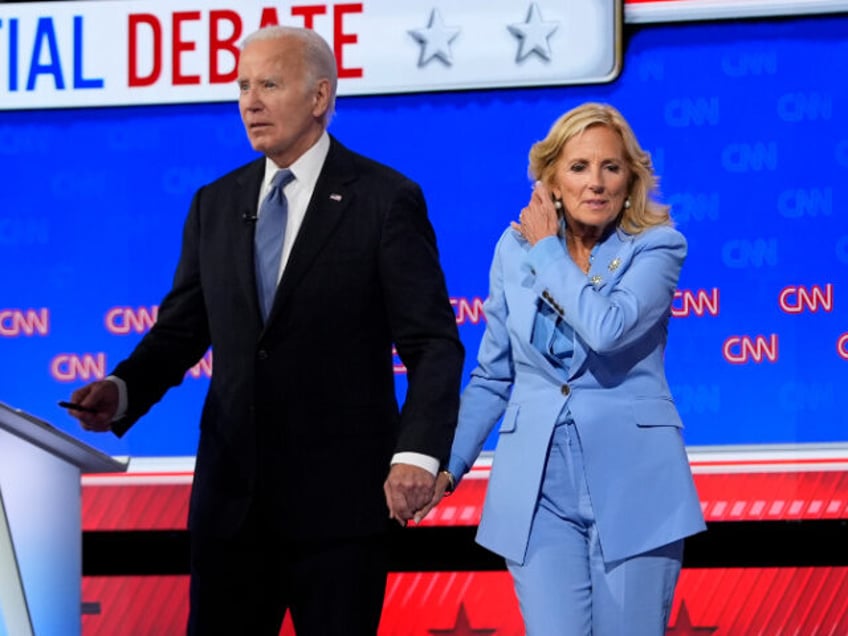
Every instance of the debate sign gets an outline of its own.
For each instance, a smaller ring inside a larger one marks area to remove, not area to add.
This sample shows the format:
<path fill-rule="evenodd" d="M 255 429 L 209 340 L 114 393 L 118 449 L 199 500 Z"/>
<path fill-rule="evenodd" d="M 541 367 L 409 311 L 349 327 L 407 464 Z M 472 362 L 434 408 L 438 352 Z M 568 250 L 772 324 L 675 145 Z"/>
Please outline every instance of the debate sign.
<path fill-rule="evenodd" d="M 355 3 L 323 4 L 290 2 L 272 6 L 256 1 L 234 3 L 230 9 L 213 0 L 182 0 L 165 3 L 108 1 L 19 4 L 0 6 L 0 109 L 45 108 L 234 101 L 239 41 L 259 27 L 279 24 L 311 28 L 323 36 L 333 48 L 339 70 L 339 95 L 387 94 L 465 89 L 577 84 L 611 81 L 618 75 L 621 60 L 622 0 L 542 0 L 520 4 L 509 0 L 471 0 L 444 7 L 419 0 L 367 0 Z"/>

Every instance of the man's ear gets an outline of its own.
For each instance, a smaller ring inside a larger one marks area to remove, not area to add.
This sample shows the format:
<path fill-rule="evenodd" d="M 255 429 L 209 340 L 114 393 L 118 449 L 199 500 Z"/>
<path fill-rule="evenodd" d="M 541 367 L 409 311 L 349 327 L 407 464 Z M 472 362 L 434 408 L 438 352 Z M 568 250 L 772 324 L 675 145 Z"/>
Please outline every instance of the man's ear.
<path fill-rule="evenodd" d="M 316 84 L 313 96 L 313 116 L 320 118 L 323 118 L 326 114 L 329 108 L 330 98 L 330 82 L 326 79 L 320 79 Z"/>

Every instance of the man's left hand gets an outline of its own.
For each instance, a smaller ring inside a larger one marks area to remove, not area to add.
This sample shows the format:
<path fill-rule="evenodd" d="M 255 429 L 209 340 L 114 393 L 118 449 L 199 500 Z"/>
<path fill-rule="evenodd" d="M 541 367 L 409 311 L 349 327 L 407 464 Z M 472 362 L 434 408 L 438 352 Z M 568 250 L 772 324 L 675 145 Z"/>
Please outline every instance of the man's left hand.
<path fill-rule="evenodd" d="M 405 525 L 409 520 L 414 518 L 417 512 L 428 504 L 433 497 L 434 491 L 435 477 L 425 469 L 409 464 L 397 463 L 392 465 L 388 476 L 384 484 L 384 491 L 391 518 L 396 519 L 401 525 Z"/>

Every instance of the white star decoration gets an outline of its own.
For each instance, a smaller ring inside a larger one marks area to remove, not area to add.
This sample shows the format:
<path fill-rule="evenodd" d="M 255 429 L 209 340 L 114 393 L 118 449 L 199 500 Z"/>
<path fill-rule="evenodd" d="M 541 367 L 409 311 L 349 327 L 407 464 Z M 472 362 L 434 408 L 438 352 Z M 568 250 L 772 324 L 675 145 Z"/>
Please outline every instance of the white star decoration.
<path fill-rule="evenodd" d="M 544 22 L 540 11 L 536 3 L 532 3 L 528 15 L 527 20 L 523 23 L 514 24 L 507 27 L 510 32 L 521 41 L 515 62 L 521 62 L 534 52 L 546 61 L 551 61 L 551 52 L 548 38 L 557 30 L 559 22 Z"/>
<path fill-rule="evenodd" d="M 451 42 L 459 35 L 461 29 L 457 27 L 450 27 L 445 24 L 438 10 L 433 8 L 427 28 L 410 30 L 409 34 L 421 45 L 421 52 L 418 63 L 418 67 L 424 67 L 432 58 L 438 58 L 448 66 L 452 65 L 452 53 L 450 47 Z"/>

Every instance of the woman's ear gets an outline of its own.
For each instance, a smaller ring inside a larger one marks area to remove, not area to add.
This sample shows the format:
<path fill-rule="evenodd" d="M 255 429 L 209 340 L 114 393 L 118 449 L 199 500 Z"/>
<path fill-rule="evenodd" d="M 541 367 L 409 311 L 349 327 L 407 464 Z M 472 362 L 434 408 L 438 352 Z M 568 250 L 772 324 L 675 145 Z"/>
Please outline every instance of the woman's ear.
<path fill-rule="evenodd" d="M 551 195 L 554 205 L 557 210 L 562 210 L 563 206 L 561 194 L 557 189 L 551 188 Z"/>

